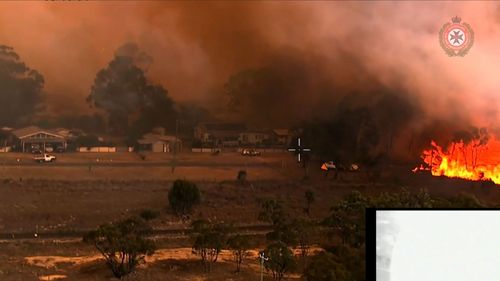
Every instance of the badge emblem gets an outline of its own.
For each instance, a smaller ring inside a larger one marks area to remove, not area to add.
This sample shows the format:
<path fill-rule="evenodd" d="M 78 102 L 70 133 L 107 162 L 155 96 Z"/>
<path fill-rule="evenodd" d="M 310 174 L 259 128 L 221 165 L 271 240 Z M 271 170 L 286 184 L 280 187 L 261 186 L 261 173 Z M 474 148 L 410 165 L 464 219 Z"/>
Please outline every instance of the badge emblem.
<path fill-rule="evenodd" d="M 440 44 L 443 49 L 448 56 L 465 56 L 468 52 L 472 46 L 474 41 L 474 33 L 470 25 L 465 22 L 461 23 L 461 17 L 456 16 L 451 19 L 452 22 L 445 23 L 442 27 L 439 33 L 439 38 Z"/>

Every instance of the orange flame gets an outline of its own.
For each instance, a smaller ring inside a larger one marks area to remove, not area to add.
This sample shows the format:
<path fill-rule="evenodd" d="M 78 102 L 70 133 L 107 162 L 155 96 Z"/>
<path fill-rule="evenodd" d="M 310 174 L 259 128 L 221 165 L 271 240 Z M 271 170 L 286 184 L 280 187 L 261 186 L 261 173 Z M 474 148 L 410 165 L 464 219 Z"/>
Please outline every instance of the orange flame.
<path fill-rule="evenodd" d="M 421 157 L 427 166 L 421 165 L 412 170 L 414 172 L 426 170 L 430 170 L 432 175 L 437 176 L 444 176 L 454 178 L 461 178 L 471 180 L 490 180 L 497 184 L 500 184 L 500 141 L 492 139 L 485 144 L 480 144 L 473 142 L 466 144 L 463 141 L 451 143 L 445 150 L 433 141 L 431 143 L 432 149 L 424 150 Z"/>

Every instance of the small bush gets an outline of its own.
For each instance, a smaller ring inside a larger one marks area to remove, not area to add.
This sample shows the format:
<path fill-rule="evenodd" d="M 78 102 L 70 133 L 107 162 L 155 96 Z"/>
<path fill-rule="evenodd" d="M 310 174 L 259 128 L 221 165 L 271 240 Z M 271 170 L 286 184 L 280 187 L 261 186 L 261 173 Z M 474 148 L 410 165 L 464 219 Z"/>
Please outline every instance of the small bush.
<path fill-rule="evenodd" d="M 146 210 L 142 210 L 139 215 L 141 218 L 147 221 L 155 219 L 158 217 L 159 217 L 160 213 L 157 211 L 152 210 L 148 209 L 144 209 Z"/>
<path fill-rule="evenodd" d="M 183 180 L 176 180 L 168 194 L 168 198 L 171 209 L 179 216 L 188 214 L 192 212 L 192 207 L 200 202 L 200 193 L 198 187 L 193 183 L 189 181 Z"/>
<path fill-rule="evenodd" d="M 247 176 L 247 172 L 245 170 L 241 170 L 238 172 L 237 179 L 239 181 L 245 181 Z"/>

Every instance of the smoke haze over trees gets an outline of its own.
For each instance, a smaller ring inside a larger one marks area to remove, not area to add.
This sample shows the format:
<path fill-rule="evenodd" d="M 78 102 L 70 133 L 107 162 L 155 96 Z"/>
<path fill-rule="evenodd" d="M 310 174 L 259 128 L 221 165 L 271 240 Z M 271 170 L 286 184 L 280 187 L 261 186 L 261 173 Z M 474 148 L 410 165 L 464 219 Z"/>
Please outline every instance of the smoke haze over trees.
<path fill-rule="evenodd" d="M 99 109 L 103 109 L 107 117 L 107 127 L 110 132 L 121 135 L 132 135 L 137 137 L 157 126 L 171 127 L 175 117 L 174 103 L 167 94 L 167 90 L 160 85 L 151 83 L 147 78 L 145 74 L 146 67 L 153 60 L 143 52 L 139 52 L 138 47 L 134 44 L 129 43 L 118 49 L 113 59 L 105 69 L 100 70 L 97 74 L 90 94 L 86 100 Z M 138 66 L 142 64 L 142 68 Z"/>
<path fill-rule="evenodd" d="M 29 68 L 21 59 L 19 55 L 15 52 L 13 48 L 0 44 L 0 124 L 10 126 L 25 125 L 36 112 L 36 108 L 40 103 L 42 99 L 42 91 L 44 84 L 44 78 L 38 71 Z"/>
<path fill-rule="evenodd" d="M 45 75 L 46 109 L 55 116 L 76 115 L 70 118 L 88 124 L 98 120 L 79 116 L 95 114 L 84 101 L 89 95 L 90 85 L 95 84 L 92 100 L 99 112 L 105 112 L 107 124 L 116 132 L 137 134 L 156 124 L 171 127 L 183 115 L 189 117 L 182 130 L 211 114 L 219 115 L 232 109 L 238 118 L 256 126 L 285 127 L 301 125 L 303 121 L 317 120 L 329 123 L 353 123 L 362 126 L 348 133 L 346 140 L 357 134 L 361 143 L 371 138 L 375 144 L 368 145 L 381 150 L 403 149 L 401 137 L 412 144 L 428 143 L 431 138 L 444 138 L 469 126 L 488 127 L 491 134 L 498 134 L 497 72 L 500 60 L 496 47 L 500 42 L 499 4 L 492 2 L 478 4 L 443 2 L 436 3 L 392 2 L 359 3 L 317 2 L 199 2 L 153 2 L 139 5 L 134 2 L 88 2 L 66 4 L 39 2 L 33 3 L 5 3 L 0 12 L 0 42 L 14 47 L 27 63 Z M 457 13 L 473 28 L 481 43 L 474 46 L 466 57 L 453 59 L 444 54 L 436 39 L 441 26 Z M 114 80 L 110 75 L 121 71 L 133 77 L 120 90 L 124 101 L 118 101 L 114 95 L 104 96 L 103 91 L 116 92 L 104 84 Z M 343 115 L 337 111 L 347 99 L 352 105 Z M 153 101 L 169 109 L 160 111 L 147 105 Z M 183 103 L 205 107 L 207 111 L 193 107 L 181 107 Z M 379 136 L 366 137 L 376 127 Z M 21 24 L 12 24 L 19 22 L 18 14 L 26 15 Z M 125 110 L 130 114 L 125 121 Z"/>
<path fill-rule="evenodd" d="M 500 31 L 498 17 L 500 6 L 494 2 L 473 3 L 436 2 L 423 3 L 411 2 L 376 2 L 372 3 L 306 2 L 235 2 L 153 2 L 139 5 L 134 2 L 30 3 L 4 3 L 0 12 L 0 42 L 13 46 L 28 64 L 45 75 L 48 107 L 55 112 L 87 111 L 85 103 L 81 102 L 88 94 L 96 72 L 107 64 L 117 48 L 127 42 L 135 42 L 156 60 L 148 69 L 148 76 L 154 81 L 167 87 L 174 100 L 202 103 L 210 107 L 221 103 L 224 83 L 232 76 L 247 69 L 274 68 L 276 54 L 300 60 L 311 80 L 310 87 L 300 89 L 304 96 L 304 112 L 315 112 L 314 107 L 318 105 L 334 104 L 352 88 L 368 88 L 367 75 L 392 89 L 397 86 L 416 99 L 416 104 L 425 108 L 422 122 L 433 122 L 432 117 L 452 119 L 458 114 L 478 126 L 490 126 L 498 123 L 498 99 L 495 93 L 498 68 L 500 57 L 496 51 Z M 483 38 L 465 58 L 451 59 L 443 53 L 437 41 L 437 35 L 441 26 L 457 14 L 472 26 L 477 38 Z M 323 80 L 334 80 L 336 85 L 342 84 L 344 91 L 321 91 Z M 315 87 L 322 93 L 320 98 L 309 100 Z M 19 14 L 26 15 L 22 22 L 17 18 Z"/>

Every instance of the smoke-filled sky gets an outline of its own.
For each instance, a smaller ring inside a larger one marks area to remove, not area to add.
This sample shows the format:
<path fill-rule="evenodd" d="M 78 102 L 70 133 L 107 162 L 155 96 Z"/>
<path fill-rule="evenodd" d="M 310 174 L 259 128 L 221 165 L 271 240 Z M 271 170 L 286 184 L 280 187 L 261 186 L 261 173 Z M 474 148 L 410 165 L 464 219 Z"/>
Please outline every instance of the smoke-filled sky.
<path fill-rule="evenodd" d="M 163 85 L 175 100 L 196 102 L 209 105 L 223 96 L 223 86 L 231 74 L 249 68 L 256 68 L 276 63 L 283 67 L 292 64 L 306 80 L 298 85 L 302 94 L 294 99 L 311 107 L 335 100 L 340 91 L 358 90 L 378 83 L 399 91 L 421 106 L 431 116 L 444 116 L 458 120 L 471 120 L 479 125 L 491 126 L 500 120 L 497 75 L 500 71 L 500 6 L 494 2 L 298 2 L 179 2 L 145 1 L 75 2 L 1 2 L 0 7 L 0 44 L 12 46 L 26 64 L 45 75 L 48 107 L 58 111 L 71 111 L 88 107 L 84 102 L 97 72 L 108 64 L 119 47 L 128 42 L 134 42 L 154 59 L 148 70 L 148 76 L 154 81 Z M 441 26 L 456 15 L 471 25 L 475 34 L 474 46 L 465 57 L 448 57 L 439 45 L 438 34 Z"/>

